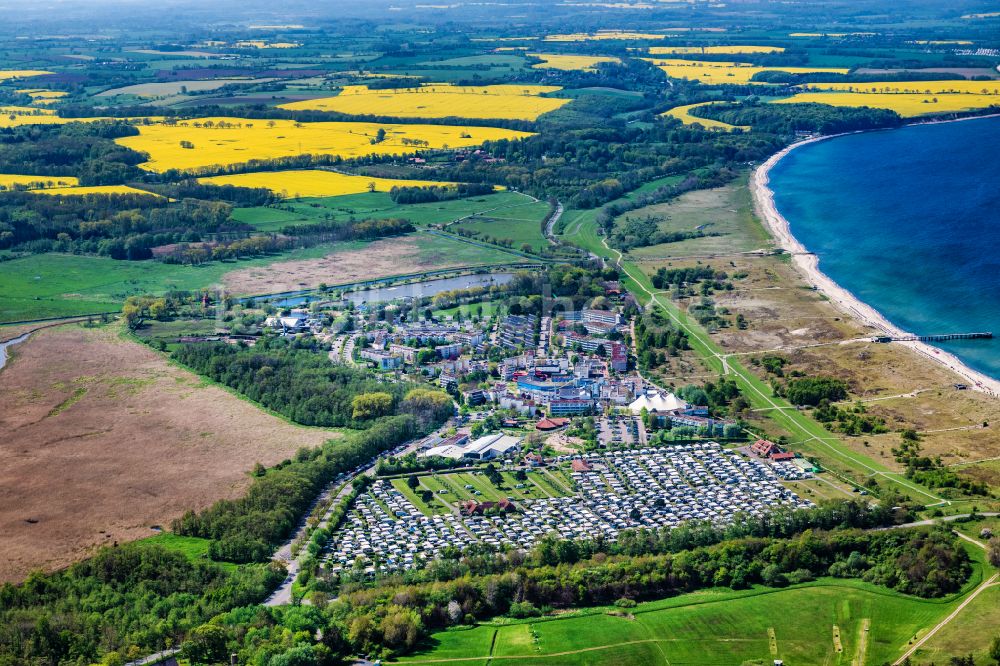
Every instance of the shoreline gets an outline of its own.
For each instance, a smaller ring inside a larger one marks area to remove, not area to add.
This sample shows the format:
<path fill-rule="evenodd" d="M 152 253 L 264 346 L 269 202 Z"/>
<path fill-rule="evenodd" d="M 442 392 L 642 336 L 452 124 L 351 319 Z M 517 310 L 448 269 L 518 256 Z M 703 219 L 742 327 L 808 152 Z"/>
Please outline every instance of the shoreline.
<path fill-rule="evenodd" d="M 852 132 L 827 136 L 815 137 L 791 144 L 772 156 L 753 171 L 750 181 L 750 186 L 755 211 L 779 246 L 791 255 L 793 264 L 809 285 L 825 295 L 834 306 L 866 327 L 892 337 L 902 337 L 913 335 L 893 324 L 873 307 L 863 302 L 852 293 L 839 285 L 820 270 L 818 256 L 808 250 L 791 232 L 789 223 L 776 208 L 773 191 L 769 186 L 769 171 L 793 150 L 804 145 L 860 132 Z M 962 378 L 971 389 L 980 391 L 994 397 L 1000 397 L 1000 381 L 969 367 L 955 355 L 924 342 L 914 341 L 892 342 L 891 344 L 905 346 L 929 360 L 947 368 Z M 935 122 L 957 122 L 968 118 L 951 120 Z M 994 117 L 999 114 L 975 118 Z"/>

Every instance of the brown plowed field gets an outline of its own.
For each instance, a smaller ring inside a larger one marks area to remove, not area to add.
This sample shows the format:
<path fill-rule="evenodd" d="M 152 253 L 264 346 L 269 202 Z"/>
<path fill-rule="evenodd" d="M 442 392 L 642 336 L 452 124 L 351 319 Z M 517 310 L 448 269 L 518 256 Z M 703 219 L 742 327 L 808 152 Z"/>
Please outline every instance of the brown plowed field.
<path fill-rule="evenodd" d="M 163 357 L 142 345 L 121 339 L 116 328 L 88 329 L 73 325 L 41 331 L 13 349 L 13 358 L 0 373 L 0 547 L 0 581 L 18 580 L 35 568 L 55 569 L 80 559 L 99 545 L 151 536 L 153 525 L 165 525 L 189 508 L 200 509 L 223 497 L 238 497 L 249 483 L 247 472 L 258 461 L 269 466 L 289 456 L 301 446 L 317 446 L 337 433 L 293 426 L 167 362 Z"/>

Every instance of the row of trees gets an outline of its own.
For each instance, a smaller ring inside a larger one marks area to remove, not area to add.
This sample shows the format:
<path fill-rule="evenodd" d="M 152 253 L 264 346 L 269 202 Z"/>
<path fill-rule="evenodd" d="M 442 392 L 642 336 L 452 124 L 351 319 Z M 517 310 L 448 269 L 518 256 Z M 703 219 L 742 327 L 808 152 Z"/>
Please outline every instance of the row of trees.
<path fill-rule="evenodd" d="M 449 581 L 388 585 L 352 592 L 343 589 L 338 601 L 329 607 L 333 623 L 354 649 L 385 654 L 400 653 L 412 648 L 431 631 L 498 615 L 529 616 L 549 609 L 611 604 L 621 599 L 638 600 L 657 598 L 720 585 L 738 590 L 758 583 L 778 587 L 823 576 L 858 578 L 895 590 L 924 597 L 938 597 L 958 590 L 971 573 L 970 559 L 955 537 L 945 529 L 878 532 L 851 530 L 805 532 L 793 539 L 742 538 L 665 554 L 588 557 L 576 542 L 546 537 L 520 562 L 501 571 L 463 577 Z"/>

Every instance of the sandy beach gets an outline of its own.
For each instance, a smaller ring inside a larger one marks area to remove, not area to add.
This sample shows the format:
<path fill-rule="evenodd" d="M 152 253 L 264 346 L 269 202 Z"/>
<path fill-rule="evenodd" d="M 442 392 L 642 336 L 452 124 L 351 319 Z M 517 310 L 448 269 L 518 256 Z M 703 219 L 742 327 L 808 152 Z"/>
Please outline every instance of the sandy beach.
<path fill-rule="evenodd" d="M 791 254 L 793 263 L 808 283 L 826 296 L 837 308 L 873 330 L 872 334 L 896 337 L 904 337 L 914 335 L 902 330 L 890 322 L 880 313 L 834 282 L 820 270 L 818 257 L 807 250 L 791 233 L 788 222 L 776 209 L 773 192 L 769 187 L 769 172 L 781 159 L 800 146 L 841 135 L 833 135 L 808 139 L 791 145 L 774 155 L 754 171 L 750 184 L 756 211 L 778 243 L 780 247 Z M 924 342 L 906 341 L 891 343 L 897 345 L 904 345 L 932 361 L 948 368 L 960 377 L 956 381 L 995 397 L 1000 397 L 1000 381 L 970 368 L 954 355 Z"/>

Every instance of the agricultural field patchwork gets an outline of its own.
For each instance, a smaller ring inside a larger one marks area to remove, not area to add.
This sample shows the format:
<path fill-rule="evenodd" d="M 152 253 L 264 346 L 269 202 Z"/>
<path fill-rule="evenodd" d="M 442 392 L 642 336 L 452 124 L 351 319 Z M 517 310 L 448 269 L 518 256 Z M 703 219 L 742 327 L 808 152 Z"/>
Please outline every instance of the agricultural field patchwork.
<path fill-rule="evenodd" d="M 370 192 L 388 192 L 394 187 L 431 187 L 454 186 L 454 183 L 434 181 L 390 179 L 354 175 L 322 170 L 292 170 L 273 172 L 258 172 L 220 176 L 198 179 L 202 183 L 214 185 L 228 185 L 251 188 L 266 188 L 285 198 L 322 197 L 333 197 Z"/>
<path fill-rule="evenodd" d="M 151 171 L 160 172 L 175 169 L 188 171 L 248 162 L 309 154 L 351 158 L 372 155 L 395 155 L 415 152 L 421 148 L 438 149 L 476 146 L 487 140 L 518 139 L 531 135 L 527 132 L 477 126 L 411 125 L 344 122 L 299 123 L 289 120 L 254 120 L 215 117 L 139 126 L 140 135 L 115 139 L 120 144 L 150 155 L 151 159 L 140 166 Z M 380 129 L 386 134 L 384 140 L 377 141 Z"/>
<path fill-rule="evenodd" d="M 558 86 L 520 85 L 501 85 L 472 87 L 438 84 L 414 88 L 392 89 L 370 89 L 365 85 L 346 86 L 337 96 L 296 102 L 280 105 L 282 109 L 331 111 L 354 115 L 373 115 L 406 118 L 427 118 L 452 117 L 533 120 L 568 103 L 567 99 L 542 97 L 541 95 L 561 90 Z"/>
<path fill-rule="evenodd" d="M 20 89 L 15 91 L 16 93 L 29 95 L 32 99 L 34 104 L 50 104 L 55 102 L 59 99 L 68 95 L 66 91 L 57 91 L 42 89 Z"/>

